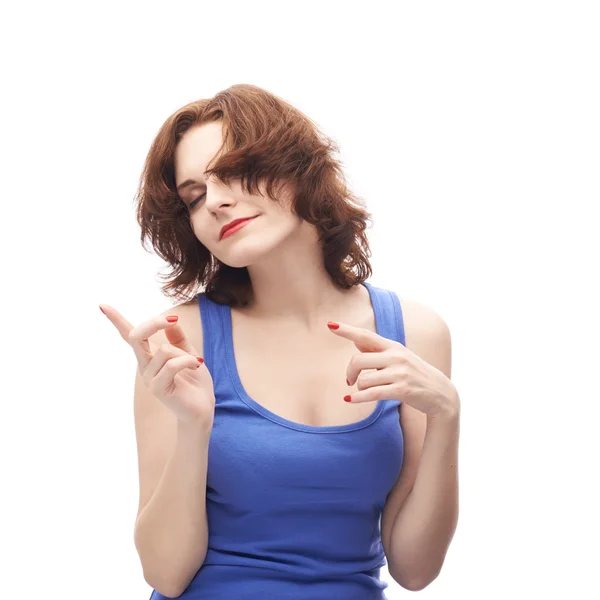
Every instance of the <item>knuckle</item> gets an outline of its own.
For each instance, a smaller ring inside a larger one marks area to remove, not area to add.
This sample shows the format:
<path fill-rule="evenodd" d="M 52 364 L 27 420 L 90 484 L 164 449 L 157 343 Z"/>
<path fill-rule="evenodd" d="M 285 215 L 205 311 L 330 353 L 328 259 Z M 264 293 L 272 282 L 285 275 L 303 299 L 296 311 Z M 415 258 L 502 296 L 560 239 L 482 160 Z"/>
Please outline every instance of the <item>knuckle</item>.
<path fill-rule="evenodd" d="M 406 354 L 398 349 L 394 349 L 391 351 L 394 361 L 401 364 L 405 364 L 407 359 Z"/>
<path fill-rule="evenodd" d="M 178 369 L 177 364 L 174 360 L 170 359 L 165 364 L 165 369 L 170 373 L 176 372 Z"/>
<path fill-rule="evenodd" d="M 398 378 L 402 380 L 405 380 L 407 376 L 407 371 L 402 365 L 398 365 L 395 370 L 395 373 Z"/>
<path fill-rule="evenodd" d="M 173 351 L 173 347 L 168 343 L 164 343 L 159 346 L 157 351 L 155 355 L 158 355 L 160 362 L 167 360 L 174 355 Z"/>
<path fill-rule="evenodd" d="M 361 354 L 354 354 L 350 359 L 348 363 L 348 367 L 350 371 L 351 372 L 360 371 L 361 369 L 360 362 L 361 358 Z"/>

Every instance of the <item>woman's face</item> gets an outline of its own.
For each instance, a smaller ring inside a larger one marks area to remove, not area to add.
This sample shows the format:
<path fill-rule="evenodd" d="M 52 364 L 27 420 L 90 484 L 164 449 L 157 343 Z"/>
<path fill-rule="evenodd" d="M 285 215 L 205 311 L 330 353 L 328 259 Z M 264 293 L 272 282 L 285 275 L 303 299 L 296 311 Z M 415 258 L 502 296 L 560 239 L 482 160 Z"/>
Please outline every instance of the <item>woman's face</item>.
<path fill-rule="evenodd" d="M 184 134 L 175 151 L 175 177 L 179 195 L 188 208 L 193 231 L 200 242 L 220 261 L 233 267 L 244 267 L 259 262 L 260 258 L 273 250 L 299 229 L 302 220 L 291 212 L 291 193 L 281 199 L 281 204 L 273 201 L 266 196 L 250 195 L 242 188 L 240 180 L 232 180 L 230 188 L 213 178 L 206 179 L 204 172 L 222 144 L 222 121 L 216 121 L 191 128 Z M 235 219 L 257 216 L 235 232 L 221 239 L 221 228 Z M 186 184 L 190 179 L 198 183 Z"/>

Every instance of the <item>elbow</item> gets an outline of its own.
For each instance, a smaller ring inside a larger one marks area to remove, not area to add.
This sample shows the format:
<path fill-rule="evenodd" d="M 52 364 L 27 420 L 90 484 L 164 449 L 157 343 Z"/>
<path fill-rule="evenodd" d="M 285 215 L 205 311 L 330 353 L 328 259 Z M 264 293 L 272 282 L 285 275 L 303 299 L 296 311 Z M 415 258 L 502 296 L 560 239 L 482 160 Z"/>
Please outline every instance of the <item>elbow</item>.
<path fill-rule="evenodd" d="M 421 591 L 430 585 L 438 576 L 439 572 L 432 576 L 426 578 L 424 577 L 416 578 L 418 577 L 410 578 L 405 576 L 401 577 L 391 572 L 390 571 L 390 575 L 394 580 L 399 585 L 408 591 L 412 591 L 414 592 Z"/>
<path fill-rule="evenodd" d="M 153 562 L 150 564 L 148 556 L 144 555 L 136 538 L 136 547 L 140 560 L 144 580 L 151 588 L 167 598 L 177 598 L 181 596 L 190 583 L 190 579 L 184 583 L 181 573 L 176 574 L 165 568 L 164 560 L 158 557 L 151 557 Z M 160 570 L 156 565 L 161 565 Z"/>
<path fill-rule="evenodd" d="M 424 581 L 426 580 L 403 581 L 399 581 L 394 578 L 397 583 L 403 588 L 408 591 L 412 591 L 415 592 L 420 591 L 426 588 L 433 580 Z"/>
<path fill-rule="evenodd" d="M 186 572 L 180 570 L 176 573 L 172 572 L 144 570 L 142 564 L 143 575 L 147 584 L 155 590 L 167 598 L 178 598 L 184 593 L 191 583 L 200 567 L 194 567 Z"/>
<path fill-rule="evenodd" d="M 167 598 L 177 598 L 182 595 L 188 585 L 182 585 L 181 578 L 175 578 L 172 574 L 168 574 L 164 571 L 159 571 L 156 569 L 151 569 L 141 561 L 143 576 L 146 583 L 154 590 Z"/>
<path fill-rule="evenodd" d="M 158 581 L 154 578 L 144 575 L 144 578 L 147 584 L 154 590 L 167 598 L 177 598 L 182 595 L 185 590 L 185 588 L 172 581 Z"/>
<path fill-rule="evenodd" d="M 417 581 L 413 582 L 401 584 L 400 585 L 406 590 L 415 592 L 420 591 L 426 588 L 431 582 L 431 581 L 424 582 L 420 581 Z"/>

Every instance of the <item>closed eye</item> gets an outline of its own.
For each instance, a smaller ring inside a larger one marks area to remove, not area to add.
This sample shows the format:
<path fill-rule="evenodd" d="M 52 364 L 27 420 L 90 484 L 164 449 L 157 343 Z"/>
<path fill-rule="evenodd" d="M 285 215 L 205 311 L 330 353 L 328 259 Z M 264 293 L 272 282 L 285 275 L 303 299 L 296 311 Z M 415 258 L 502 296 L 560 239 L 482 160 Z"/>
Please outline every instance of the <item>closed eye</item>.
<path fill-rule="evenodd" d="M 202 194 L 195 199 L 189 204 L 189 208 L 190 210 L 198 203 L 200 199 L 206 195 L 207 194 Z"/>

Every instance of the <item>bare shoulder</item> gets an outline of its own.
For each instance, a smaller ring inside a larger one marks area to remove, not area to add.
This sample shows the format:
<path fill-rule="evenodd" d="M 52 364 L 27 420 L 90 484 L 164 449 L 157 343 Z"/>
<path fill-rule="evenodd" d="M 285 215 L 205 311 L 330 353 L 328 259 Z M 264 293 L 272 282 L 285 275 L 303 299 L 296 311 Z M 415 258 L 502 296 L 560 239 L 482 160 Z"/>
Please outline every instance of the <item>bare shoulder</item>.
<path fill-rule="evenodd" d="M 441 315 L 431 307 L 419 301 L 409 298 L 399 298 L 403 315 L 405 335 L 406 348 L 427 362 L 441 371 L 449 378 L 451 377 L 451 339 L 449 327 Z M 424 414 L 405 403 L 401 403 L 399 407 L 400 419 L 403 426 L 408 435 L 415 437 L 415 446 L 420 446 L 424 435 L 426 424 L 426 419 Z"/>
<path fill-rule="evenodd" d="M 449 328 L 443 317 L 431 307 L 415 299 L 401 297 L 400 301 L 404 324 L 406 348 L 427 362 L 441 371 L 449 378 L 451 377 L 451 337 Z M 409 406 L 406 411 L 411 411 Z M 403 403 L 399 409 L 403 409 Z"/>
<path fill-rule="evenodd" d="M 411 298 L 399 297 L 403 316 L 405 331 L 406 343 L 406 347 L 419 354 L 418 349 L 423 350 L 423 344 L 427 344 L 431 341 L 430 337 L 449 335 L 449 330 L 447 324 L 439 313 L 429 306 L 421 302 Z"/>

